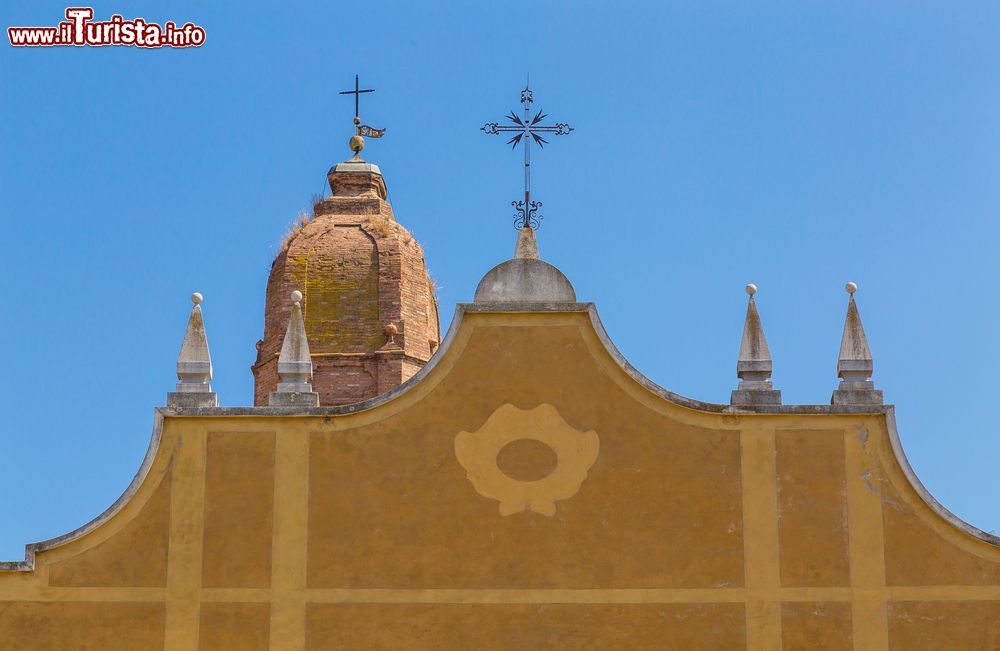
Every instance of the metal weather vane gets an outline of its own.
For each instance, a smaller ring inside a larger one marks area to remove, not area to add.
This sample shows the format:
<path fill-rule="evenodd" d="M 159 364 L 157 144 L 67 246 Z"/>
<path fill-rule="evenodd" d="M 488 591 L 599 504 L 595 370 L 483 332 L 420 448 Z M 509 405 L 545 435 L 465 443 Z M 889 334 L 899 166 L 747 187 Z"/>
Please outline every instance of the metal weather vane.
<path fill-rule="evenodd" d="M 524 118 L 519 117 L 513 110 L 504 118 L 513 124 L 501 124 L 497 122 L 488 122 L 480 129 L 488 135 L 513 134 L 508 142 L 514 149 L 523 142 L 524 146 L 524 165 L 525 175 L 523 200 L 510 202 L 517 212 L 514 216 L 515 227 L 520 228 L 530 227 L 535 229 L 539 227 L 542 216 L 537 214 L 538 209 L 542 206 L 542 202 L 532 200 L 530 193 L 530 147 L 533 140 L 541 149 L 549 142 L 540 134 L 567 135 L 574 129 L 566 123 L 557 122 L 553 125 L 544 125 L 540 123 L 548 116 L 540 110 L 532 118 L 530 114 L 534 94 L 527 83 L 525 88 L 521 92 L 521 102 L 524 108 Z"/>
<path fill-rule="evenodd" d="M 362 125 L 359 115 L 359 102 L 360 94 L 375 92 L 375 89 L 361 89 L 359 82 L 359 75 L 355 75 L 355 86 L 353 90 L 342 91 L 338 94 L 345 95 L 352 94 L 355 98 L 355 113 L 354 122 L 356 129 L 356 133 L 350 140 L 350 147 L 357 156 L 364 147 L 364 137 L 379 138 L 384 136 L 386 129 L 377 129 L 367 125 Z"/>

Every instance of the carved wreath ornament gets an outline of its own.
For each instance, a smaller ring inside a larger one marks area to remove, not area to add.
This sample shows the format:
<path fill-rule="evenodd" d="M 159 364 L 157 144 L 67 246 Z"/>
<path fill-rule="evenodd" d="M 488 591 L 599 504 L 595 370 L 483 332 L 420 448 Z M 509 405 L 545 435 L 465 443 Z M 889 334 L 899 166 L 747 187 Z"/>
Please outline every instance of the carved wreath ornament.
<path fill-rule="evenodd" d="M 595 431 L 581 432 L 570 426 L 551 404 L 543 404 L 531 410 L 523 410 L 505 403 L 495 410 L 481 428 L 474 432 L 460 431 L 454 440 L 456 458 L 467 472 L 467 477 L 479 494 L 499 501 L 499 513 L 504 516 L 527 510 L 553 517 L 556 512 L 555 501 L 570 498 L 578 492 L 598 454 L 599 439 Z M 556 466 L 539 479 L 527 481 L 510 476 L 498 467 L 498 457 L 507 445 L 524 440 L 539 442 L 555 454 Z"/>

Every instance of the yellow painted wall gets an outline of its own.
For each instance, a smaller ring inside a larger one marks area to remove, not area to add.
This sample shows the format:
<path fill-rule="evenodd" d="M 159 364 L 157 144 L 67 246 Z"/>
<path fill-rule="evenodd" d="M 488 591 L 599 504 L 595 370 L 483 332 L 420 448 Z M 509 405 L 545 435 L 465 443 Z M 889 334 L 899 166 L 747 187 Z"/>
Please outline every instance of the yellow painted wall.
<path fill-rule="evenodd" d="M 425 378 L 391 401 L 355 414 L 295 416 L 165 414 L 151 463 L 128 501 L 93 529 L 36 554 L 32 570 L 0 571 L 0 649 L 552 649 L 1000 649 L 1000 549 L 953 524 L 923 499 L 894 453 L 891 414 L 724 413 L 684 406 L 641 386 L 606 350 L 586 311 L 541 313 L 468 313 L 443 356 Z"/>

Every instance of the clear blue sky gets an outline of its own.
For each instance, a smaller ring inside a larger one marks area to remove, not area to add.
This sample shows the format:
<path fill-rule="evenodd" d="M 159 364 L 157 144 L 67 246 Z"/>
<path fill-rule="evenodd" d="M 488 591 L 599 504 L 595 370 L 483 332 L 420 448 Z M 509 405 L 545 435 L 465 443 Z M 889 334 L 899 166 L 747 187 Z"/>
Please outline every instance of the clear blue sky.
<path fill-rule="evenodd" d="M 389 131 L 364 151 L 385 173 L 396 215 L 421 241 L 440 290 L 444 328 L 456 302 L 469 301 L 480 275 L 513 251 L 510 202 L 520 191 L 519 155 L 478 128 L 512 109 L 529 71 L 538 106 L 577 129 L 537 155 L 533 188 L 545 206 L 540 248 L 574 283 L 581 300 L 595 300 L 609 333 L 633 364 L 660 385 L 693 398 L 725 403 L 733 386 L 747 281 L 759 285 L 758 302 L 786 403 L 827 403 L 834 387 L 847 279 L 859 282 L 859 305 L 875 357 L 875 380 L 896 407 L 901 440 L 918 475 L 943 504 L 981 529 L 1000 531 L 1000 426 L 994 418 L 1000 362 L 998 174 L 1000 167 L 1000 7 L 995 3 L 620 3 L 335 3 L 96 3 L 95 14 L 202 24 L 208 39 L 201 49 L 141 51 L 134 48 L 20 49 L 0 45 L 0 242 L 0 333 L 5 349 L 0 387 L 0 559 L 21 559 L 24 544 L 70 531 L 107 508 L 128 484 L 147 447 L 155 407 L 165 402 L 193 290 L 202 292 L 220 399 L 225 406 L 251 404 L 254 343 L 261 336 L 265 281 L 281 236 L 324 184 L 327 167 L 347 157 L 353 104 L 336 92 L 352 85 L 355 71 L 378 90 L 361 104 L 365 121 Z M 66 4 L 36 1 L 3 3 L 1 25 L 56 25 Z"/>

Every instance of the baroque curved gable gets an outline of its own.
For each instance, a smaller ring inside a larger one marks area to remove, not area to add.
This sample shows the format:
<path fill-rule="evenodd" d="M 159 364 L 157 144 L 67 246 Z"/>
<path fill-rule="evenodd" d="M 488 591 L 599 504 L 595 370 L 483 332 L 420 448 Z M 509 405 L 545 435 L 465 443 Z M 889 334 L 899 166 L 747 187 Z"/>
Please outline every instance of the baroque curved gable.
<path fill-rule="evenodd" d="M 585 638 L 639 649 L 650 640 L 682 648 L 758 648 L 805 643 L 826 647 L 905 648 L 915 640 L 970 640 L 969 644 L 993 644 L 1000 632 L 986 623 L 1000 618 L 1000 541 L 956 519 L 927 494 L 904 461 L 890 406 L 724 406 L 689 400 L 662 389 L 638 373 L 611 345 L 592 304 L 462 305 L 440 350 L 415 377 L 386 395 L 354 405 L 305 409 L 254 407 L 158 410 L 151 449 L 131 488 L 106 514 L 71 534 L 29 547 L 25 562 L 7 564 L 0 576 L 0 601 L 17 604 L 0 614 L 0 635 L 16 635 L 29 619 L 73 632 L 84 648 L 98 648 L 102 633 L 87 622 L 138 618 L 146 627 L 126 631 L 136 648 L 190 648 L 233 629 L 241 632 L 243 648 L 266 648 L 276 634 L 288 648 L 400 644 L 418 626 L 422 643 L 448 646 L 460 639 L 539 647 Z"/>

